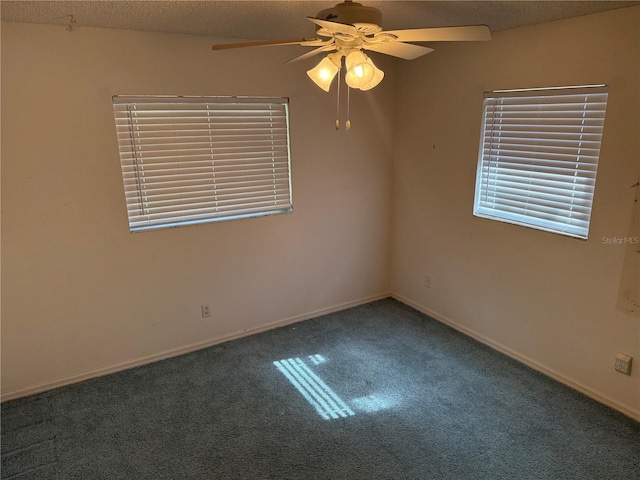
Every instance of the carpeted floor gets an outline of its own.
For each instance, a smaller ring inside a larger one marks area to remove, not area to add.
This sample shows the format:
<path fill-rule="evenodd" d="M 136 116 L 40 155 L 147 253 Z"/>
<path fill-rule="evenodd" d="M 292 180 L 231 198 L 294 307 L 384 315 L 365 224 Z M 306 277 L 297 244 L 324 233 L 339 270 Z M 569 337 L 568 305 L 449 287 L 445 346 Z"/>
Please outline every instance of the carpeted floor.
<path fill-rule="evenodd" d="M 392 480 L 406 479 L 525 479 L 640 480 L 640 424 L 502 355 L 394 300 L 388 299 L 219 345 L 183 356 L 2 404 L 2 479 L 217 479 Z"/>

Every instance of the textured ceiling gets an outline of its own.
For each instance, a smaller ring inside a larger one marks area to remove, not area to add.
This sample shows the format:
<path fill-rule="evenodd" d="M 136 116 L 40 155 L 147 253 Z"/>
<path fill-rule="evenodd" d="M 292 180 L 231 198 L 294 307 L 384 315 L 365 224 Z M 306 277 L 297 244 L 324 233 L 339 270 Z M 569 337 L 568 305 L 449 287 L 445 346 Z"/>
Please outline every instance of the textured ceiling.
<path fill-rule="evenodd" d="M 335 1 L 250 1 L 246 0 L 230 1 L 152 1 L 148 0 L 132 1 L 113 0 L 109 1 L 12 1 L 2 0 L 0 4 L 2 21 L 68 25 L 68 15 L 73 14 L 78 28 L 82 26 L 193 34 L 240 39 L 271 39 L 308 37 L 314 35 L 314 25 L 304 19 L 340 2 Z M 409 1 L 361 1 L 364 5 L 378 7 L 383 12 L 383 28 L 394 29 L 457 25 L 486 24 L 494 31 L 534 24 L 634 5 L 640 5 L 640 1 Z"/>

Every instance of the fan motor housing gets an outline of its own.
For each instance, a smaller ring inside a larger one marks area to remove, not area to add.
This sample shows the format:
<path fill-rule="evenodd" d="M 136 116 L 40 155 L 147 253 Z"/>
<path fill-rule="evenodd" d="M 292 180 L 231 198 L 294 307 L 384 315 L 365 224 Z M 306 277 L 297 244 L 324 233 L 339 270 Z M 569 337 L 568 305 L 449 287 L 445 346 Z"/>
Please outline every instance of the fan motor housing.
<path fill-rule="evenodd" d="M 382 17 L 381 11 L 373 7 L 367 7 L 357 3 L 348 0 L 339 4 L 331 8 L 320 11 L 316 16 L 316 18 L 333 22 L 352 25 L 356 27 L 358 31 L 367 34 L 372 34 L 381 31 Z M 319 26 L 318 31 L 323 30 Z"/>

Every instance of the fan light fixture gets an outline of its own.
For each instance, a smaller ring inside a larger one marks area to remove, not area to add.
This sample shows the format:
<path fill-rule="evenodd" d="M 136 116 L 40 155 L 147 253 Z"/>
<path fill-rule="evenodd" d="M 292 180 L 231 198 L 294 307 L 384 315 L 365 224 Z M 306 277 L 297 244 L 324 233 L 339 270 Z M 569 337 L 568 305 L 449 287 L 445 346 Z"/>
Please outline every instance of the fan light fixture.
<path fill-rule="evenodd" d="M 350 88 L 359 89 L 364 91 L 372 89 L 380 83 L 384 77 L 384 72 L 375 66 L 371 59 L 358 49 L 353 49 L 347 53 L 341 52 L 332 53 L 319 62 L 317 66 L 307 72 L 308 76 L 321 88 L 328 93 L 333 80 L 341 67 L 343 55 L 345 58 L 345 62 L 346 70 L 345 81 Z"/>
<path fill-rule="evenodd" d="M 307 71 L 307 74 L 315 84 L 326 92 L 329 92 L 333 80 L 338 74 L 337 117 L 340 111 L 340 72 L 342 68 L 342 58 L 345 58 L 345 66 L 346 70 L 345 79 L 347 86 L 347 118 L 345 126 L 348 131 L 351 127 L 351 123 L 349 119 L 349 89 L 356 89 L 366 91 L 372 89 L 380 83 L 384 77 L 384 72 L 375 66 L 372 60 L 359 49 L 354 47 L 347 49 L 340 49 L 336 52 L 331 53 L 324 58 L 313 68 Z M 336 129 L 339 129 L 340 122 L 336 119 Z"/>
<path fill-rule="evenodd" d="M 345 58 L 346 70 L 345 80 L 349 87 L 359 89 L 372 81 L 375 74 L 373 63 L 366 60 L 369 60 L 367 56 L 359 50 L 352 50 Z"/>
<path fill-rule="evenodd" d="M 328 92 L 332 82 L 339 70 L 341 65 L 341 55 L 337 53 L 332 53 L 326 57 L 315 67 L 307 72 L 307 74 L 311 79 L 317 85 L 325 91 Z"/>

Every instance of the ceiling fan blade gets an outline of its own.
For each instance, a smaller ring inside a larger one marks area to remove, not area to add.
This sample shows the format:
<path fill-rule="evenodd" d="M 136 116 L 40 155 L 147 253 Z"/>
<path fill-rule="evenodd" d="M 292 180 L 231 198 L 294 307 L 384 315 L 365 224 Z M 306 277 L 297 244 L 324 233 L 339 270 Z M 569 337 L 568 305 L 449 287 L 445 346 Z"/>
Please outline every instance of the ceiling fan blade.
<path fill-rule="evenodd" d="M 473 26 L 441 27 L 431 28 L 411 29 L 390 31 L 380 32 L 391 34 L 397 37 L 397 40 L 401 42 L 424 42 L 447 41 L 482 41 L 491 39 L 491 34 L 489 28 L 485 25 L 475 25 Z"/>
<path fill-rule="evenodd" d="M 304 54 L 287 61 L 287 62 L 284 63 L 287 64 L 303 60 L 305 60 L 314 56 L 318 54 L 328 50 L 326 46 L 321 46 Z M 335 47 L 331 46 L 330 45 L 329 49 L 333 49 Z"/>
<path fill-rule="evenodd" d="M 404 59 L 411 60 L 432 52 L 432 48 L 394 41 L 395 42 L 384 42 L 376 44 L 365 44 L 362 48 L 369 50 Z"/>
<path fill-rule="evenodd" d="M 341 33 L 345 34 L 358 38 L 358 32 L 356 27 L 352 25 L 335 22 L 319 19 L 312 17 L 307 17 L 308 20 L 323 28 L 332 33 Z"/>
<path fill-rule="evenodd" d="M 257 41 L 234 43 L 216 44 L 212 46 L 212 50 L 221 50 L 239 48 L 263 46 L 297 45 L 313 46 L 317 43 L 319 44 L 324 43 L 322 39 L 314 38 L 310 39 L 303 39 L 281 40 L 261 41 Z"/>

